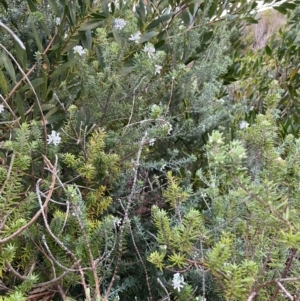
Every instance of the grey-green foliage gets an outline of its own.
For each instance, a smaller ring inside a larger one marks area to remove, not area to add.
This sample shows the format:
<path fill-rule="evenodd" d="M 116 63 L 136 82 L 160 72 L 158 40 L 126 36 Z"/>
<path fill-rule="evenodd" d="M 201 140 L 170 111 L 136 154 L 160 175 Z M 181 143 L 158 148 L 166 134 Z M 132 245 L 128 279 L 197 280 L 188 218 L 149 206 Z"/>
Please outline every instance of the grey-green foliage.
<path fill-rule="evenodd" d="M 75 70 L 72 77 L 58 86 L 55 93 L 60 96 L 60 102 L 67 103 L 74 98 L 83 106 L 83 111 L 91 117 L 89 121 L 104 127 L 108 132 L 110 141 L 109 148 L 119 147 L 125 156 L 136 149 L 137 145 L 128 141 L 137 141 L 146 130 L 149 134 L 149 139 L 154 139 L 160 154 L 148 161 L 152 167 L 162 166 L 164 161 L 170 167 L 184 165 L 188 155 L 184 155 L 180 152 L 175 153 L 175 148 L 185 149 L 187 144 L 191 148 L 202 143 L 205 136 L 210 130 L 219 126 L 229 119 L 229 114 L 233 112 L 234 106 L 229 102 L 224 104 L 217 99 L 221 88 L 220 76 L 224 73 L 231 62 L 227 53 L 231 33 L 226 24 L 215 27 L 214 36 L 207 49 L 199 51 L 207 30 L 200 28 L 189 30 L 178 20 L 173 21 L 168 30 L 166 45 L 162 47 L 157 47 L 154 54 L 147 54 L 144 47 L 154 47 L 159 41 L 154 37 L 149 44 L 135 43 L 129 40 L 130 36 L 136 33 L 137 28 L 136 21 L 130 12 L 126 12 L 127 23 L 123 30 L 113 30 L 113 37 L 107 35 L 104 28 L 97 28 L 94 41 L 97 53 L 101 51 L 101 64 L 95 59 L 94 48 L 83 56 L 75 55 Z M 167 154 L 164 149 L 166 145 L 171 149 Z M 189 162 L 195 161 L 195 157 L 190 157 Z M 157 72 L 157 66 L 163 67 Z"/>
<path fill-rule="evenodd" d="M 282 300 L 273 286 L 280 278 L 292 277 L 298 274 L 299 265 L 294 260 L 291 266 L 285 264 L 289 259 L 291 252 L 299 248 L 299 228 L 298 215 L 300 204 L 298 200 L 299 188 L 299 162 L 300 140 L 289 134 L 283 141 L 278 136 L 279 130 L 276 126 L 278 95 L 276 91 L 266 99 L 266 114 L 259 114 L 254 123 L 238 132 L 238 139 L 226 143 L 224 136 L 219 131 L 213 131 L 206 146 L 208 165 L 206 172 L 199 170 L 197 175 L 205 186 L 199 191 L 206 208 L 199 216 L 206 222 L 202 227 L 198 227 L 198 234 L 191 232 L 187 234 L 189 242 L 193 242 L 193 252 L 184 249 L 190 245 L 186 242 L 178 252 L 175 247 L 169 240 L 186 241 L 184 237 L 185 219 L 188 211 L 184 208 L 192 205 L 187 201 L 183 204 L 176 203 L 174 212 L 168 212 L 162 209 L 153 208 L 153 219 L 158 230 L 157 235 L 157 244 L 167 246 L 149 254 L 148 260 L 156 265 L 161 270 L 175 265 L 186 277 L 197 267 L 205 273 L 210 273 L 219 285 L 221 295 L 227 300 L 246 300 L 251 294 L 257 296 L 257 300 Z M 260 153 L 260 166 L 259 181 L 254 180 L 251 169 L 252 161 L 247 162 L 249 155 L 254 150 Z M 292 281 L 282 283 L 292 295 L 300 288 L 297 281 Z M 177 189 L 179 184 L 169 179 L 169 185 Z M 191 228 L 196 225 L 195 221 L 191 220 Z M 171 229 L 170 221 L 174 221 Z"/>

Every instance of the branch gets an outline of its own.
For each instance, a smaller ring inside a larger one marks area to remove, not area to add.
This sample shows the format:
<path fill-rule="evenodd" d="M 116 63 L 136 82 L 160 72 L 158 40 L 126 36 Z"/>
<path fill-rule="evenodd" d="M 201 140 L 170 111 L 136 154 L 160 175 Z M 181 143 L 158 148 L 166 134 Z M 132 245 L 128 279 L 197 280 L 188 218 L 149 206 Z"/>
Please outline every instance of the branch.
<path fill-rule="evenodd" d="M 146 131 L 145 133 L 141 140 L 140 145 L 137 156 L 137 159 L 134 165 L 134 177 L 131 192 L 129 196 L 128 197 L 128 201 L 127 205 L 125 209 L 124 217 L 122 226 L 120 228 L 119 248 L 119 252 L 114 273 L 111 280 L 105 295 L 103 299 L 103 301 L 107 301 L 111 290 L 117 275 L 121 259 L 123 246 L 123 242 L 126 224 L 129 222 L 129 210 L 131 206 L 135 192 L 137 182 L 138 172 L 139 165 L 143 147 L 145 143 L 148 134 Z"/>
<path fill-rule="evenodd" d="M 34 223 L 36 222 L 36 221 L 45 209 L 47 206 L 49 202 L 53 192 L 55 184 L 57 171 L 56 166 L 57 168 L 57 159 L 54 166 L 51 165 L 53 169 L 52 178 L 50 186 L 48 192 L 44 205 L 42 207 L 34 216 L 28 223 L 21 227 L 15 232 L 9 236 L 5 238 L 0 240 L 0 245 L 6 243 L 11 240 L 18 236 L 18 235 L 22 233 Z M 44 155 L 44 162 L 46 163 L 50 162 Z"/>
<path fill-rule="evenodd" d="M 289 299 L 293 301 L 294 299 L 293 297 L 285 288 L 279 281 L 276 281 L 276 282 L 279 287 L 285 294 Z"/>

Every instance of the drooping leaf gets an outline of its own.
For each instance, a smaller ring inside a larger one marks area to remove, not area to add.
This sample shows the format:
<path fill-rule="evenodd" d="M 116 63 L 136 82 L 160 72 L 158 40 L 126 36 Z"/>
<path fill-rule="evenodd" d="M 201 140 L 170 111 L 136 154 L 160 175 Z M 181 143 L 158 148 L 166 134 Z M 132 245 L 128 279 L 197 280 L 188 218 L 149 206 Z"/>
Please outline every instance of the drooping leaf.
<path fill-rule="evenodd" d="M 11 79 L 15 84 L 16 82 L 16 76 L 15 71 L 13 65 L 11 61 L 8 57 L 8 56 L 3 53 L 0 59 L 0 65 L 1 63 L 3 64 Z"/>
<path fill-rule="evenodd" d="M 169 20 L 174 14 L 175 13 L 171 13 L 169 14 L 164 15 L 160 17 L 159 17 L 148 24 L 147 28 L 145 29 L 149 30 L 154 28 L 162 24 L 166 24 L 164 23 Z"/>
<path fill-rule="evenodd" d="M 268 46 L 270 45 L 266 45 L 265 48 L 266 54 L 270 56 L 272 56 L 272 51 L 270 47 Z"/>
<path fill-rule="evenodd" d="M 85 31 L 94 29 L 100 26 L 101 24 L 102 26 L 103 21 L 96 20 L 92 20 L 92 21 L 87 22 L 83 24 L 79 27 L 78 31 Z"/>
<path fill-rule="evenodd" d="M 141 37 L 140 42 L 141 43 L 149 41 L 150 39 L 158 35 L 160 33 L 153 31 L 149 32 L 148 32 Z"/>
<path fill-rule="evenodd" d="M 6 79 L 4 74 L 2 70 L 0 68 L 0 88 L 4 96 L 7 95 L 8 91 L 8 87 Z"/>

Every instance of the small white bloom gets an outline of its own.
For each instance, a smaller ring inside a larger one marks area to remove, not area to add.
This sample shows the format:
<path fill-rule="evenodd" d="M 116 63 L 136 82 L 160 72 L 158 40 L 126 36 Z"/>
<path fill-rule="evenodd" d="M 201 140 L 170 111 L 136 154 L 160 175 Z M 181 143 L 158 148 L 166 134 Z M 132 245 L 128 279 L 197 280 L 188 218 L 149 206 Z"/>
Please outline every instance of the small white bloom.
<path fill-rule="evenodd" d="M 59 26 L 61 24 L 61 20 L 58 16 L 55 20 L 56 25 Z"/>
<path fill-rule="evenodd" d="M 49 144 L 53 143 L 54 145 L 58 145 L 61 141 L 61 136 L 60 138 L 59 133 L 55 132 L 57 131 L 52 130 L 51 135 L 48 135 L 47 142 Z"/>
<path fill-rule="evenodd" d="M 126 21 L 124 19 L 120 19 L 118 18 L 114 20 L 114 27 L 112 28 L 117 29 L 118 29 L 122 30 L 126 25 Z"/>
<path fill-rule="evenodd" d="M 166 167 L 168 165 L 164 164 L 163 164 L 160 169 L 160 171 L 163 171 Z"/>
<path fill-rule="evenodd" d="M 64 39 L 67 39 L 68 35 L 66 32 L 64 35 Z"/>
<path fill-rule="evenodd" d="M 138 43 L 138 41 L 141 37 L 141 32 L 139 31 L 136 33 L 131 35 L 129 39 L 131 41 L 136 41 L 134 42 Z"/>
<path fill-rule="evenodd" d="M 185 285 L 184 280 L 183 275 L 182 277 L 179 273 L 175 273 L 177 274 L 174 274 L 172 282 L 173 282 L 173 288 L 178 290 L 179 293 L 182 287 L 183 289 L 184 283 Z"/>
<path fill-rule="evenodd" d="M 168 132 L 168 136 L 170 134 L 173 129 L 172 125 L 169 123 L 168 124 L 169 127 Z"/>
<path fill-rule="evenodd" d="M 120 218 L 115 217 L 114 220 L 114 222 L 115 226 L 119 227 L 121 225 L 122 219 Z"/>
<path fill-rule="evenodd" d="M 153 143 L 157 140 L 155 138 L 151 138 L 149 141 L 149 145 L 152 146 L 155 144 Z"/>
<path fill-rule="evenodd" d="M 241 121 L 239 127 L 241 130 L 248 127 L 249 125 L 249 123 L 245 121 Z"/>
<path fill-rule="evenodd" d="M 217 102 L 221 104 L 224 104 L 225 100 L 224 102 L 224 99 L 220 98 L 222 99 L 217 99 Z"/>
<path fill-rule="evenodd" d="M 0 105 L 0 112 L 1 114 L 4 110 L 4 107 L 1 103 Z"/>
<path fill-rule="evenodd" d="M 84 54 L 84 50 L 82 46 L 78 45 L 74 47 L 73 48 L 74 53 L 78 53 L 80 56 Z"/>
<path fill-rule="evenodd" d="M 155 74 L 160 74 L 160 72 L 162 68 L 162 66 L 156 65 L 155 66 Z"/>
<path fill-rule="evenodd" d="M 154 55 L 155 51 L 155 50 L 154 46 L 149 43 L 146 45 L 145 45 L 143 50 L 146 54 L 147 52 L 148 57 L 152 57 Z"/>

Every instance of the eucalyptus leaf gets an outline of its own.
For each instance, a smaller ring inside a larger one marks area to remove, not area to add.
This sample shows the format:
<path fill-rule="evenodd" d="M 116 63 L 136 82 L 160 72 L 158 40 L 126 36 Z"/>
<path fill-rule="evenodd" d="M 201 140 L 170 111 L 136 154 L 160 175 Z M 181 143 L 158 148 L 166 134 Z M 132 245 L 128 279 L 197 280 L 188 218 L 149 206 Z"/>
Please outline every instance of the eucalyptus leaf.
<path fill-rule="evenodd" d="M 148 32 L 141 37 L 140 39 L 140 43 L 146 42 L 150 40 L 152 38 L 158 35 L 159 33 L 160 32 L 152 31 L 150 32 Z"/>

